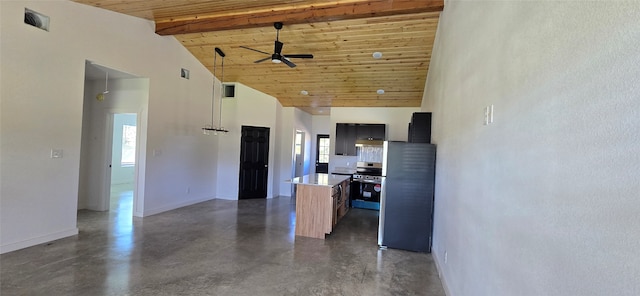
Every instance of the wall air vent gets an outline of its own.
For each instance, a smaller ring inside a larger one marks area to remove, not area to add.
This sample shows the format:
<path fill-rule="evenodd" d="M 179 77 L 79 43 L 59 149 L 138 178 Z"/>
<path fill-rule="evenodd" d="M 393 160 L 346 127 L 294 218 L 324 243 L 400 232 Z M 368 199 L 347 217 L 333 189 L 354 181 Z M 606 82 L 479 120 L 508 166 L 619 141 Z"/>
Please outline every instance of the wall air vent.
<path fill-rule="evenodd" d="M 25 8 L 24 17 L 24 23 L 44 30 L 49 32 L 49 17 L 29 9 Z"/>
<path fill-rule="evenodd" d="M 189 79 L 190 75 L 190 71 L 187 69 L 181 68 L 181 78 Z"/>
<path fill-rule="evenodd" d="M 223 84 L 223 98 L 234 98 L 235 96 L 235 84 Z"/>

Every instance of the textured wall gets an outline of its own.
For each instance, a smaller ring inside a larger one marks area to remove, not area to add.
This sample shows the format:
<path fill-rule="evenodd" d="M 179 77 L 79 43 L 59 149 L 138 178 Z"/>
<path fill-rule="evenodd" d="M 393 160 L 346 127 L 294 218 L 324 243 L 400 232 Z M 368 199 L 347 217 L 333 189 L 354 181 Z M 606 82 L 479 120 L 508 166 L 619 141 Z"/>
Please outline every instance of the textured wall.
<path fill-rule="evenodd" d="M 450 296 L 508 295 L 640 295 L 640 217 L 640 82 L 640 2 L 537 1 L 533 2 L 483 1 L 468 2 L 448 1 L 440 21 L 422 110 L 434 112 L 433 140 L 438 146 L 434 253 Z M 483 126 L 484 106 L 494 104 L 494 124 Z"/>

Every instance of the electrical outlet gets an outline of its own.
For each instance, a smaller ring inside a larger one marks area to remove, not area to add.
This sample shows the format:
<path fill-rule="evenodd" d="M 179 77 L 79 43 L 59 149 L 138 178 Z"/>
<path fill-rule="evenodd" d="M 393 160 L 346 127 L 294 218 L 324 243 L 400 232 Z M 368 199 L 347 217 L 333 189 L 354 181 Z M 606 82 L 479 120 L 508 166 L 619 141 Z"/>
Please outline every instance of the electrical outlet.
<path fill-rule="evenodd" d="M 186 192 L 188 194 L 190 194 L 191 189 L 189 188 L 191 187 L 187 187 Z"/>

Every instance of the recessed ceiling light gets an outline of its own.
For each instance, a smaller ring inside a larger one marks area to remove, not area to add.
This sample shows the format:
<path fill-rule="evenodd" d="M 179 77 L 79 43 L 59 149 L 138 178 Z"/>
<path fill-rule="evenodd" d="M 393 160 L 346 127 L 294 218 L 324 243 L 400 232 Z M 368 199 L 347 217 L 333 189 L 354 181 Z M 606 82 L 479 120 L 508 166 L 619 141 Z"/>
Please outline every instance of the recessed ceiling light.
<path fill-rule="evenodd" d="M 385 93 L 386 92 L 382 89 L 379 89 L 375 92 L 377 92 L 377 94 L 381 95 Z"/>
<path fill-rule="evenodd" d="M 300 93 L 301 95 L 305 95 L 305 96 L 309 94 L 308 91 L 304 90 L 303 89 Z"/>
<path fill-rule="evenodd" d="M 372 58 L 379 59 L 382 57 L 382 53 L 380 52 L 374 52 L 372 56 L 374 57 Z"/>

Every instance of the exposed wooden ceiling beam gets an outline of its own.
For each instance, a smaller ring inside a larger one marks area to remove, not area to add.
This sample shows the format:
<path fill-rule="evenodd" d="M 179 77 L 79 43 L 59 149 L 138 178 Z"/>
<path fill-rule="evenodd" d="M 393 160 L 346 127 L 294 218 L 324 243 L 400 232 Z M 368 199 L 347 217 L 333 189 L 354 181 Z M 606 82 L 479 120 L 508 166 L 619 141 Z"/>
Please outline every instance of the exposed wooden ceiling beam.
<path fill-rule="evenodd" d="M 392 15 L 428 12 L 442 11 L 444 7 L 444 0 L 372 0 L 366 1 L 339 3 L 334 2 L 324 5 L 314 5 L 303 7 L 296 7 L 263 11 L 255 11 L 241 14 L 200 16 L 196 18 L 179 20 L 156 22 L 156 33 L 160 35 L 172 35 L 226 30 L 251 28 L 268 26 L 276 22 L 282 22 L 288 25 L 292 24 L 322 22 Z"/>

